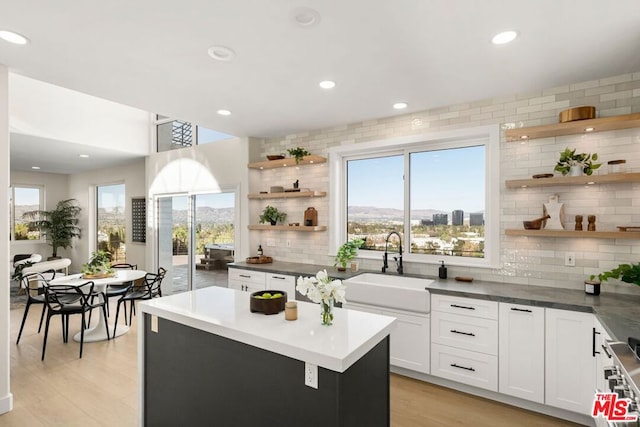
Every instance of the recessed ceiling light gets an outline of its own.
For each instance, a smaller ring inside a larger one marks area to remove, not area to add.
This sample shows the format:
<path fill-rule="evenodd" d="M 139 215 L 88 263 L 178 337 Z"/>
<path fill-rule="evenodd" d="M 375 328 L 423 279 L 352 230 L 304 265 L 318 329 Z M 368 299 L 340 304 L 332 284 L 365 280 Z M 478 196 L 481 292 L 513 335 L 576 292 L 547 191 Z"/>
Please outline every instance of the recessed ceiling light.
<path fill-rule="evenodd" d="M 227 62 L 235 58 L 235 52 L 231 49 L 227 47 L 223 46 L 213 46 L 208 49 L 208 54 L 214 59 Z"/>
<path fill-rule="evenodd" d="M 497 34 L 492 38 L 492 43 L 498 45 L 505 44 L 510 42 L 514 40 L 518 35 L 516 31 L 510 30 L 508 31 L 504 31 Z"/>
<path fill-rule="evenodd" d="M 337 84 L 333 81 L 329 80 L 324 80 L 326 81 L 321 81 L 319 84 L 320 87 L 324 89 L 331 89 L 335 87 L 336 85 Z"/>
<path fill-rule="evenodd" d="M 0 30 L 0 38 L 8 42 L 21 45 L 27 44 L 29 41 L 27 38 L 17 33 L 11 31 L 5 30 Z"/>
<path fill-rule="evenodd" d="M 228 116 L 232 114 L 230 110 L 222 109 L 218 110 L 217 109 L 217 114 L 224 116 Z"/>
<path fill-rule="evenodd" d="M 32 166 L 31 168 L 35 170 L 39 170 L 42 169 L 38 166 Z"/>
<path fill-rule="evenodd" d="M 407 108 L 408 104 L 404 102 L 393 103 L 393 108 L 398 110 Z"/>
<path fill-rule="evenodd" d="M 80 154 L 79 157 L 84 158 L 89 158 L 90 156 L 86 154 Z"/>
<path fill-rule="evenodd" d="M 305 7 L 301 7 L 293 10 L 293 19 L 295 23 L 302 27 L 310 27 L 316 25 L 320 22 L 320 14 L 316 10 L 309 8 Z"/>

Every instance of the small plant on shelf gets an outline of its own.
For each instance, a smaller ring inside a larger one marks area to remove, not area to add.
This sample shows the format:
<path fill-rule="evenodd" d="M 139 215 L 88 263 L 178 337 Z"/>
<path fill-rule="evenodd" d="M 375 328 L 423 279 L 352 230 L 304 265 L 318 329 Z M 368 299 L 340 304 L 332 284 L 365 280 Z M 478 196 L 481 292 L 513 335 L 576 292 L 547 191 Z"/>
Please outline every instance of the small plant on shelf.
<path fill-rule="evenodd" d="M 278 209 L 272 206 L 267 205 L 264 209 L 259 219 L 261 223 L 270 223 L 271 225 L 275 225 L 279 222 L 283 222 L 286 218 L 287 214 L 278 210 Z"/>
<path fill-rule="evenodd" d="M 599 159 L 597 153 L 589 154 L 591 153 L 576 153 L 576 149 L 571 150 L 567 148 L 562 152 L 560 153 L 560 157 L 554 169 L 555 171 L 560 172 L 564 175 L 568 174 L 572 171 L 572 167 L 575 171 L 579 167 L 581 171 L 587 175 L 592 175 L 593 171 L 597 169 L 601 166 L 601 163 L 593 163 Z"/>
<path fill-rule="evenodd" d="M 601 283 L 610 279 L 620 279 L 622 282 L 634 284 L 640 286 L 640 263 L 636 264 L 620 264 L 615 268 L 609 271 L 604 272 L 597 275 L 591 275 L 589 280 L 594 280 L 596 277 Z"/>
<path fill-rule="evenodd" d="M 287 151 L 290 156 L 294 157 L 297 165 L 304 157 L 305 156 L 312 154 L 305 149 L 301 147 L 295 147 L 297 148 L 287 149 Z"/>
<path fill-rule="evenodd" d="M 361 239 L 354 239 L 346 242 L 339 248 L 335 258 L 334 267 L 339 265 L 338 270 L 346 270 L 347 263 L 356 256 L 358 248 L 361 248 L 365 241 Z"/>

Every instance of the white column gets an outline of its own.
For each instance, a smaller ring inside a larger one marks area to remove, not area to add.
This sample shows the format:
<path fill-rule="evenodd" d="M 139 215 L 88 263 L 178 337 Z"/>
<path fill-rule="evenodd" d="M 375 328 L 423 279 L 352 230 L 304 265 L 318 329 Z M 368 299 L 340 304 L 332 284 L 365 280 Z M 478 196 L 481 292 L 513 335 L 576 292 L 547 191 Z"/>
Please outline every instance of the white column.
<path fill-rule="evenodd" d="M 10 321 L 9 310 L 10 306 L 9 289 L 9 259 L 10 255 L 8 227 L 9 221 L 8 210 L 4 204 L 5 208 L 0 210 L 0 223 L 5 225 L 0 227 L 0 243 L 0 259 L 0 381 L 0 414 L 12 410 L 13 398 L 10 389 Z M 10 175 L 9 148 L 9 76 L 7 67 L 0 63 L 0 171 L 4 171 L 0 175 L 0 200 L 7 201 L 9 196 Z"/>

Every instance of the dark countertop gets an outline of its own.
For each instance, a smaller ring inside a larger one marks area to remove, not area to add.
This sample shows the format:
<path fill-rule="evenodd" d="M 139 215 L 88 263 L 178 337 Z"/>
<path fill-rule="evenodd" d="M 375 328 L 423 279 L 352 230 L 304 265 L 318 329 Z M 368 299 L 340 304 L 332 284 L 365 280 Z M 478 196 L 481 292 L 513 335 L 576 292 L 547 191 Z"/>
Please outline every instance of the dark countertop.
<path fill-rule="evenodd" d="M 440 279 L 432 277 L 410 275 L 414 277 L 422 277 L 435 280 L 428 288 L 431 293 L 443 294 L 502 302 L 594 313 L 612 338 L 625 341 L 629 336 L 640 337 L 640 296 L 624 294 L 602 292 L 599 296 L 586 295 L 584 291 L 559 288 L 480 281 L 466 282 L 458 282 L 453 279 Z M 338 272 L 335 267 L 318 265 L 281 262 L 276 262 L 269 264 L 249 264 L 242 262 L 230 264 L 231 267 L 280 274 L 314 276 L 320 270 L 326 269 L 329 275 L 334 278 L 345 279 L 366 272 L 380 273 L 379 271 L 361 270 L 357 272 Z"/>

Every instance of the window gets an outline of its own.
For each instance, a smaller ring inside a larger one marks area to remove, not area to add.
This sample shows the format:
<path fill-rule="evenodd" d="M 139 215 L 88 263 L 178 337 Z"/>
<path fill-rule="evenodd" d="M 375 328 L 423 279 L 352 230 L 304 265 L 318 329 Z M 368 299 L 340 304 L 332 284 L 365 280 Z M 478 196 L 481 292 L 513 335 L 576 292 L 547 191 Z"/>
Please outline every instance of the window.
<path fill-rule="evenodd" d="M 23 219 L 23 213 L 31 211 L 39 211 L 44 209 L 43 196 L 43 189 L 40 187 L 16 186 L 11 188 L 10 214 L 10 218 L 12 218 L 10 236 L 13 241 L 26 240 L 41 240 L 40 229 L 29 229 L 28 220 Z"/>
<path fill-rule="evenodd" d="M 188 147 L 195 145 L 201 145 L 226 139 L 233 138 L 233 136 L 200 126 L 196 126 L 189 122 L 178 120 L 163 116 L 157 115 L 156 124 L 157 152 L 159 152 Z"/>
<path fill-rule="evenodd" d="M 496 127 L 489 127 L 362 144 L 337 147 L 331 150 L 330 157 L 332 187 L 339 190 L 332 192 L 332 205 L 337 206 L 332 213 L 332 223 L 337 225 L 332 236 L 331 249 L 335 251 L 343 241 L 361 238 L 366 242 L 359 254 L 364 257 L 381 257 L 374 251 L 397 250 L 399 242 L 395 236 L 386 241 L 389 232 L 396 231 L 401 235 L 404 254 L 406 261 L 436 263 L 445 258 L 448 264 L 492 267 L 497 264 L 498 230 L 498 174 L 489 172 L 498 167 L 498 132 Z"/>
<path fill-rule="evenodd" d="M 119 263 L 126 262 L 126 243 L 125 194 L 125 184 L 97 186 L 97 240 L 97 250 L 104 250 L 111 253 L 111 259 L 112 263 Z"/>

